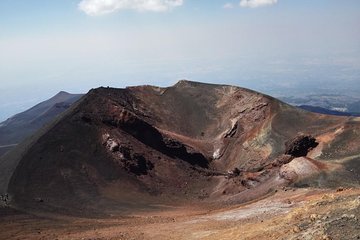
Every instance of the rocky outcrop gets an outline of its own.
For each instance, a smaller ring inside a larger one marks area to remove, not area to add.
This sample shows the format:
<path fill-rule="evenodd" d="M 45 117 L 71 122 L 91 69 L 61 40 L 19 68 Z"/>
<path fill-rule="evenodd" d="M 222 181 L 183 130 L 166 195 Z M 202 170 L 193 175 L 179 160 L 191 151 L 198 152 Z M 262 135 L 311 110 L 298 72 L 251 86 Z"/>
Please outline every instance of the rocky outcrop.
<path fill-rule="evenodd" d="M 5 194 L 0 194 L 0 207 L 4 207 L 8 206 L 11 200 L 10 195 L 7 193 L 3 193 Z"/>
<path fill-rule="evenodd" d="M 302 135 L 295 137 L 293 140 L 289 141 L 285 144 L 286 146 L 286 150 L 285 154 L 290 155 L 294 157 L 303 157 L 307 155 L 309 151 L 316 147 L 318 144 L 315 138 L 309 135 Z"/>
<path fill-rule="evenodd" d="M 154 164 L 150 161 L 145 159 L 145 157 L 139 154 L 132 152 L 130 148 L 125 146 L 121 146 L 118 140 L 110 137 L 110 134 L 107 133 L 102 136 L 103 140 L 103 144 L 108 151 L 114 156 L 111 157 L 115 160 L 119 160 L 117 162 L 121 165 L 123 169 L 138 176 L 143 175 L 147 175 L 149 171 L 154 168 Z"/>
<path fill-rule="evenodd" d="M 314 162 L 314 160 L 312 160 L 302 157 L 298 158 L 295 158 L 290 162 L 281 166 L 279 174 L 281 178 L 282 178 L 291 182 L 294 182 L 311 176 L 317 173 L 321 170 Z"/>

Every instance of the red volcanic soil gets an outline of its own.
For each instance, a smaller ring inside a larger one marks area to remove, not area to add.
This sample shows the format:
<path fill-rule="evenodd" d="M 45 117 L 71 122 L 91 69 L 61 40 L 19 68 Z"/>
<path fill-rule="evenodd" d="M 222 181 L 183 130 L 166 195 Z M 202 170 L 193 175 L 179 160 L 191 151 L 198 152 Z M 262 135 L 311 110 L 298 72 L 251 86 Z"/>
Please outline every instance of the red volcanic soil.
<path fill-rule="evenodd" d="M 199 209 L 212 209 L 244 203 L 267 197 L 284 186 L 327 188 L 343 186 L 358 187 L 360 170 L 355 162 L 359 159 L 360 148 L 359 135 L 360 122 L 355 118 L 329 116 L 310 113 L 287 105 L 273 98 L 250 90 L 232 86 L 207 84 L 187 81 L 181 81 L 172 87 L 162 88 L 151 86 L 130 87 L 125 89 L 103 88 L 93 89 L 63 115 L 0 160 L 0 194 L 7 197 L 3 204 L 23 212 L 35 214 L 59 214 L 86 218 L 101 217 L 125 216 L 174 207 L 192 206 Z"/>

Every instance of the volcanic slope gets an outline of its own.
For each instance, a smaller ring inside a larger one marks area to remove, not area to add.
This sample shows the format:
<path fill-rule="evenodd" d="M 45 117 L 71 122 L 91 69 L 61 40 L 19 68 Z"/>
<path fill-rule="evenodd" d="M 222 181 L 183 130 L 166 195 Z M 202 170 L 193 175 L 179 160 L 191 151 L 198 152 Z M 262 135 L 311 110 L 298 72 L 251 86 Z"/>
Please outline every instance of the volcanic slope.
<path fill-rule="evenodd" d="M 46 124 L 50 122 L 60 114 L 70 107 L 71 103 L 72 104 L 82 97 L 82 94 L 72 94 L 62 91 L 57 94 L 51 98 L 47 100 L 42 102 L 31 108 L 8 119 L 0 124 L 0 156 L 7 152 L 17 144 L 26 138 L 30 136 Z"/>
<path fill-rule="evenodd" d="M 280 186 L 294 185 L 298 187 L 307 186 L 324 187 L 359 186 L 359 167 L 360 149 L 359 138 L 360 122 L 359 118 L 329 116 L 306 112 L 283 103 L 273 98 L 250 90 L 232 86 L 207 84 L 182 80 L 172 87 L 164 88 L 149 86 L 129 87 L 125 89 L 103 88 L 93 89 L 51 125 L 41 130 L 29 141 L 23 143 L 0 161 L 0 192 L 8 197 L 6 203 L 18 209 L 33 211 L 47 211 L 78 215 L 95 214 L 118 214 L 156 208 L 162 205 L 182 205 L 194 203 L 208 204 L 212 206 L 245 202 L 266 196 Z"/>

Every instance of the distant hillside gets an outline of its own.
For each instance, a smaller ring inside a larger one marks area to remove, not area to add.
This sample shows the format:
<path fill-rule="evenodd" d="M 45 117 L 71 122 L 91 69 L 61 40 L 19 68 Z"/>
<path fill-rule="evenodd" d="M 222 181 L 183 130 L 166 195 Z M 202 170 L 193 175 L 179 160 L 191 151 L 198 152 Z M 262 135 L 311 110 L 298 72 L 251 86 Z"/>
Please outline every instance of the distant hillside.
<path fill-rule="evenodd" d="M 309 111 L 318 113 L 334 115 L 343 116 L 360 116 L 360 101 L 359 97 L 335 94 L 316 94 L 300 97 L 283 97 L 279 99 L 291 105 L 295 106 L 299 106 L 299 107 Z"/>
<path fill-rule="evenodd" d="M 343 112 L 339 111 L 331 110 L 324 108 L 315 106 L 305 105 L 300 105 L 298 107 L 304 110 L 316 113 L 331 115 L 340 116 L 360 116 L 360 113 L 350 112 Z"/>
<path fill-rule="evenodd" d="M 76 102 L 83 94 L 72 94 L 62 91 L 53 97 L 45 101 L 40 103 L 33 107 L 21 113 L 17 114 L 10 118 L 0 124 L 0 156 L 4 154 L 12 148 L 17 144 L 32 134 L 44 125 L 48 123 L 61 113 L 68 109 L 72 103 Z"/>
<path fill-rule="evenodd" d="M 360 101 L 356 101 L 358 102 L 354 102 L 350 104 L 349 103 L 348 109 L 349 111 L 354 112 L 360 113 Z"/>

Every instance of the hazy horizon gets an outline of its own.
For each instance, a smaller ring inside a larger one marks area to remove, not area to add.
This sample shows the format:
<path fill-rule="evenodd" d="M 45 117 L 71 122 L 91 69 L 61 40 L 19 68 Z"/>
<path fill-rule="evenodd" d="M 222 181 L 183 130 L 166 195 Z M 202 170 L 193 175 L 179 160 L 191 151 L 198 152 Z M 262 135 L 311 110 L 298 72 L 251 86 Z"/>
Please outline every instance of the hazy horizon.
<path fill-rule="evenodd" d="M 354 0 L 341 1 L 337 0 L 305 0 L 301 1 L 279 0 L 239 0 L 233 1 L 157 0 L 153 1 L 141 0 L 126 1 L 122 0 L 69 0 L 53 2 L 42 0 L 32 1 L 8 0 L 0 2 L 0 82 L 0 122 L 9 117 L 51 97 L 62 90 L 74 93 L 86 93 L 89 89 L 101 86 L 123 87 L 131 85 L 148 84 L 163 86 L 169 86 L 181 79 L 214 83 L 238 85 L 276 96 L 286 96 L 316 93 L 334 93 L 356 95 L 360 90 L 360 1 Z"/>

